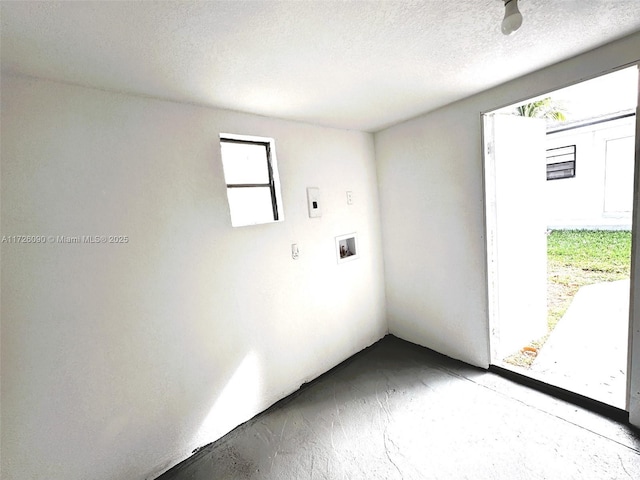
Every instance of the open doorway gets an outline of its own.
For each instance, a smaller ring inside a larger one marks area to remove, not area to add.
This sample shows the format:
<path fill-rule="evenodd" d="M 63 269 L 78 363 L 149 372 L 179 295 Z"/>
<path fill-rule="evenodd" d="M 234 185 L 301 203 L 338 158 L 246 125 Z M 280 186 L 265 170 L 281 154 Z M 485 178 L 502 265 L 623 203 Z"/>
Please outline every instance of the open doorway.
<path fill-rule="evenodd" d="M 627 385 L 631 244 L 636 112 L 639 70 L 634 66 L 509 106 L 483 115 L 488 274 L 492 364 L 627 411 Z"/>

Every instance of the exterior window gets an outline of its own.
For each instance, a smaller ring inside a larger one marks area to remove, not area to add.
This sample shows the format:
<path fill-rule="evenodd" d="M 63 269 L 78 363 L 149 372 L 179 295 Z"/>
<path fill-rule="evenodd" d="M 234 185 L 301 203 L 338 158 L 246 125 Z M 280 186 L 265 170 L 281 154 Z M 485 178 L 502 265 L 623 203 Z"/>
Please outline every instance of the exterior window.
<path fill-rule="evenodd" d="M 570 178 L 575 177 L 576 173 L 576 145 L 569 145 L 569 146 L 547 149 L 547 164 L 546 166 L 547 180 L 552 180 Z"/>
<path fill-rule="evenodd" d="M 232 135 L 220 135 L 221 154 L 232 224 L 234 227 L 275 222 L 282 220 L 282 213 L 279 183 L 275 158 L 275 145 L 273 139 Z"/>

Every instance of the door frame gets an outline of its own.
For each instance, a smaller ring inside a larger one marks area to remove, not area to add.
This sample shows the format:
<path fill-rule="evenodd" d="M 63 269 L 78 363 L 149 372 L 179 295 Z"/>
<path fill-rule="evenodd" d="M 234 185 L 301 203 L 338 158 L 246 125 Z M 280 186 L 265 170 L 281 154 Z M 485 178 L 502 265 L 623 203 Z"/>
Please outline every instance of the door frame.
<path fill-rule="evenodd" d="M 626 412 L 628 412 L 628 423 L 640 429 L 640 61 L 634 61 L 599 73 L 589 78 L 581 78 L 572 83 L 552 89 L 535 96 L 542 96 L 560 89 L 595 79 L 623 69 L 635 66 L 638 70 L 638 77 L 636 115 L 632 225 L 631 230 L 632 236 L 630 279 L 629 326 L 627 361 L 627 371 Z M 484 215 L 486 287 L 488 312 L 488 351 L 490 360 L 494 358 L 495 348 L 492 344 L 492 329 L 496 328 L 496 322 L 491 313 L 495 307 L 493 294 L 495 286 L 491 284 L 490 272 L 494 269 L 490 264 L 490 250 L 495 247 L 489 237 L 491 222 L 488 218 L 489 207 L 487 203 L 487 185 L 491 186 L 495 178 L 487 179 L 486 162 L 487 134 L 483 117 L 510 104 L 518 103 L 517 99 L 512 102 L 495 108 L 480 112 L 482 160 Z M 572 395 L 566 396 L 557 387 L 550 386 L 549 391 L 567 399 L 574 398 Z M 524 377 L 527 385 L 542 387 L 542 382 Z M 522 376 L 498 367 L 496 370 L 503 371 L 509 376 Z M 593 407 L 597 401 L 586 401 L 587 406 Z M 575 397 L 582 397 L 577 393 Z M 527 102 L 526 98 L 521 102 Z"/>
<path fill-rule="evenodd" d="M 635 150 L 634 173 L 633 208 L 632 217 L 632 243 L 631 262 L 629 320 L 627 380 L 627 394 L 626 409 L 629 413 L 629 422 L 640 429 L 640 247 L 639 243 L 640 239 L 640 61 L 635 64 L 638 71 L 638 92 L 636 110 Z"/>

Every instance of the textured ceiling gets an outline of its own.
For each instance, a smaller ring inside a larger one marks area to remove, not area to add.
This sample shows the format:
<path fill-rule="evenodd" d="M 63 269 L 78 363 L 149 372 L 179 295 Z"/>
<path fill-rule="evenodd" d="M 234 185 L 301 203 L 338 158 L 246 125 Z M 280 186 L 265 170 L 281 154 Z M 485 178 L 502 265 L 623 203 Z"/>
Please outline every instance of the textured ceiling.
<path fill-rule="evenodd" d="M 499 32 L 504 9 L 501 0 L 345 1 L 266 1 L 134 2 L 1 2 L 1 70 L 100 88 L 351 129 L 374 131 L 462 98 L 640 30 L 640 0 L 519 0 L 524 21 L 520 30 L 508 38 Z"/>

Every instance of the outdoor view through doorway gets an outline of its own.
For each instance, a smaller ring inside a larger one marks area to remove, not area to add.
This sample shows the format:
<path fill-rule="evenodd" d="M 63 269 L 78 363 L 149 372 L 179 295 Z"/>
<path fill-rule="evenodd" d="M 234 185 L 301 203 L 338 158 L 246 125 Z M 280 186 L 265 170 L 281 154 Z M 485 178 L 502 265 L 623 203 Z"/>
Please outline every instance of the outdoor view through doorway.
<path fill-rule="evenodd" d="M 631 243 L 638 68 L 634 66 L 483 115 L 487 256 L 492 364 L 627 411 L 627 386 Z"/>

